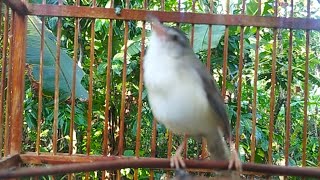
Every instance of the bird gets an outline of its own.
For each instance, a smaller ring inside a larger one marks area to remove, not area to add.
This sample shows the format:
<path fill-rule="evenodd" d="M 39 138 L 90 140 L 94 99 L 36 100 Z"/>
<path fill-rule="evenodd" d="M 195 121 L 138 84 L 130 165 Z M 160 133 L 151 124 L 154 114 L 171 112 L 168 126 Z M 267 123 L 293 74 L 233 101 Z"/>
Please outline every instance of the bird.
<path fill-rule="evenodd" d="M 151 34 L 149 42 L 143 62 L 143 73 L 144 83 L 148 96 L 148 101 L 150 105 L 153 116 L 168 129 L 175 134 L 185 134 L 197 139 L 201 138 L 205 138 L 207 142 L 207 148 L 210 154 L 210 159 L 219 160 L 229 160 L 228 169 L 231 169 L 234 165 L 236 169 L 241 170 L 241 162 L 235 148 L 228 149 L 227 142 L 232 145 L 231 128 L 224 101 L 211 74 L 206 69 L 194 52 L 185 33 L 176 28 L 163 25 L 155 16 L 148 14 L 147 19 L 152 26 Z M 182 158 L 181 154 L 183 150 L 183 143 L 181 143 L 170 160 L 170 166 L 177 169 L 187 167 Z"/>

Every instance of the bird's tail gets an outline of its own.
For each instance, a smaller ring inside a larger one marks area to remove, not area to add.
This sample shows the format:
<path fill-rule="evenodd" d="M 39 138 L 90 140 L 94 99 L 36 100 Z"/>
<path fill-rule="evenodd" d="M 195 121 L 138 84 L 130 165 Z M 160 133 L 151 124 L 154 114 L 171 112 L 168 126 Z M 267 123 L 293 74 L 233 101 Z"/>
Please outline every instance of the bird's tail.
<path fill-rule="evenodd" d="M 221 130 L 218 127 L 218 134 L 216 133 L 211 133 L 213 134 L 206 137 L 207 142 L 207 146 L 208 150 L 210 153 L 210 159 L 215 160 L 229 160 L 230 156 L 230 151 L 224 138 Z"/>

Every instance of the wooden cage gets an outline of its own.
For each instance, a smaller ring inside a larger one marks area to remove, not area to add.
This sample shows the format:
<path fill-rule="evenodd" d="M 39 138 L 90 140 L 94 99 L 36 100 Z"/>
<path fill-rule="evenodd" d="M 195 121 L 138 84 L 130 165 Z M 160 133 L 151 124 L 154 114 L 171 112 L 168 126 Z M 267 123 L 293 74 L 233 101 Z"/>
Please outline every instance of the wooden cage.
<path fill-rule="evenodd" d="M 1 0 L 1 63 L 0 106 L 0 179 L 30 177 L 37 179 L 48 177 L 55 179 L 126 179 L 160 179 L 161 174 L 173 175 L 168 161 L 178 137 L 166 131 L 151 116 L 145 117 L 150 113 L 143 85 L 142 63 L 150 29 L 146 19 L 147 14 L 152 14 L 171 26 L 175 25 L 188 33 L 192 46 L 217 80 L 229 109 L 236 145 L 243 163 L 243 177 L 252 179 L 275 178 L 296 179 L 303 178 L 320 179 L 320 151 L 319 144 L 320 116 L 318 109 L 320 102 L 320 57 L 320 38 L 319 1 L 303 0 L 288 0 L 196 1 L 192 0 L 166 1 L 96 1 L 39 1 Z M 185 137 L 185 156 L 188 169 L 193 174 L 206 176 L 215 169 L 227 169 L 227 162 L 200 160 L 205 154 L 205 142 L 197 143 Z"/>

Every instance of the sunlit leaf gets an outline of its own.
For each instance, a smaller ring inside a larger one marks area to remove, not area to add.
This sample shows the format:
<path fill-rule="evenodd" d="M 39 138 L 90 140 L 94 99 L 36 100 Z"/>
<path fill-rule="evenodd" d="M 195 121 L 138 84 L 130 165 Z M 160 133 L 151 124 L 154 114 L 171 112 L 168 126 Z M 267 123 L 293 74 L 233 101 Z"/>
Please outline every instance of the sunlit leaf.
<path fill-rule="evenodd" d="M 207 50 L 208 48 L 208 42 L 209 26 L 200 24 L 201 25 L 196 24 L 194 28 L 194 43 L 193 48 L 196 53 L 200 51 Z M 216 48 L 222 36 L 224 35 L 225 31 L 225 26 L 217 25 L 212 25 L 211 42 L 211 48 Z"/>

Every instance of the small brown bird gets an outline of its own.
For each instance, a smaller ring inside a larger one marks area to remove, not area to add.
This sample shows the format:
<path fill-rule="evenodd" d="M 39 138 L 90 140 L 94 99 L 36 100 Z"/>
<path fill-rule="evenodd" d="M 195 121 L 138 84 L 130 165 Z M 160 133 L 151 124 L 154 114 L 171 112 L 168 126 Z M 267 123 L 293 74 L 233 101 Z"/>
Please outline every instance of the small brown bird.
<path fill-rule="evenodd" d="M 149 16 L 153 28 L 148 49 L 147 50 L 143 66 L 144 70 L 144 81 L 148 94 L 148 98 L 153 114 L 159 122 L 163 123 L 168 129 L 177 134 L 186 134 L 197 138 L 202 137 L 206 138 L 211 159 L 220 160 L 229 160 L 229 169 L 235 164 L 236 169 L 241 169 L 241 163 L 235 150 L 230 153 L 228 149 L 226 141 L 229 141 L 231 146 L 231 134 L 230 125 L 223 99 L 212 77 L 199 60 L 193 51 L 185 34 L 180 30 L 170 27 L 163 26 L 155 17 Z M 181 157 L 181 153 L 183 149 L 183 143 L 177 149 L 175 154 L 171 159 L 171 167 L 184 168 L 185 164 Z"/>

